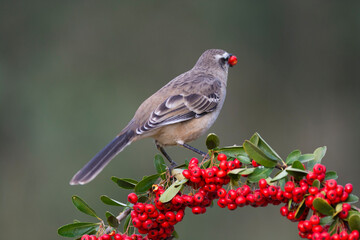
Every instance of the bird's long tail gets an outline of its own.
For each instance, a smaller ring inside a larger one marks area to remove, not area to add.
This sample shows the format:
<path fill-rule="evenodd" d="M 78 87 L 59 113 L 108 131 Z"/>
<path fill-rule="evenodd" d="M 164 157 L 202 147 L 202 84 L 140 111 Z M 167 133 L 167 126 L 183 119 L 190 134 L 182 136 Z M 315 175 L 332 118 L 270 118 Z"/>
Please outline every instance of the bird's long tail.
<path fill-rule="evenodd" d="M 71 185 L 85 184 L 89 182 L 96 177 L 111 160 L 128 145 L 131 143 L 136 133 L 132 130 L 129 130 L 124 132 L 119 135 L 114 139 L 104 148 L 98 153 L 80 170 L 73 177 L 70 182 Z"/>

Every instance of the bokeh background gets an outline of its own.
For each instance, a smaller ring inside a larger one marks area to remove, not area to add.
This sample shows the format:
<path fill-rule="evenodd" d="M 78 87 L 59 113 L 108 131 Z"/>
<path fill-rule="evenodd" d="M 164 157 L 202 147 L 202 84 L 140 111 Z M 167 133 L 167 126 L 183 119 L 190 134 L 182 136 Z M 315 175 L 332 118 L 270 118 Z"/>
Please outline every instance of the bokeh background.
<path fill-rule="evenodd" d="M 219 134 L 222 145 L 240 144 L 257 130 L 283 157 L 295 149 L 301 149 L 304 153 L 313 151 L 316 147 L 326 145 L 329 152 L 324 160 L 328 169 L 337 170 L 341 185 L 351 181 L 355 187 L 355 193 L 359 195 L 360 97 L 360 1 L 199 1 L 92 1 L 5 1 L 0 2 L 0 146 L 0 225 L 1 239 L 59 239 L 57 228 L 74 220 L 92 221 L 90 217 L 77 212 L 71 202 L 71 196 L 77 194 L 87 201 L 102 217 L 106 209 L 116 213 L 120 210 L 103 205 L 98 197 L 103 194 L 125 201 L 128 192 L 120 189 L 110 180 L 110 176 L 138 178 L 154 173 L 153 157 L 157 152 L 151 139 L 132 144 L 123 152 L 90 184 L 83 186 L 69 186 L 68 181 L 94 154 L 104 146 L 126 125 L 141 102 L 172 78 L 192 67 L 202 52 L 209 48 L 222 48 L 238 56 L 238 65 L 230 70 L 227 97 L 222 113 L 210 131 Z M 277 206 L 262 209 L 243 208 L 233 212 L 212 208 L 205 215 L 197 216 L 187 213 L 186 220 L 176 226 L 182 239 L 297 239 L 297 227 L 280 216 Z M 172 147 L 168 150 L 178 163 L 195 156 L 186 150 Z M 205 136 L 193 143 L 195 147 L 205 149 Z"/>

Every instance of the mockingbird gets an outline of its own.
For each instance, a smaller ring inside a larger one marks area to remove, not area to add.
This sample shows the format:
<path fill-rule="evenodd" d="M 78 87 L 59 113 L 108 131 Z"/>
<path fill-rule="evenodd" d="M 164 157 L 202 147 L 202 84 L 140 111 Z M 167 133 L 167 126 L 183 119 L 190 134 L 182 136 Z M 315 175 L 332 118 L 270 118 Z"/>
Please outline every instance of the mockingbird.
<path fill-rule="evenodd" d="M 133 142 L 145 138 L 150 137 L 154 138 L 157 147 L 172 164 L 174 167 L 174 163 L 162 147 L 174 145 L 180 145 L 201 154 L 202 152 L 186 144 L 196 139 L 203 134 L 210 128 L 217 118 L 225 100 L 228 71 L 229 66 L 235 65 L 237 61 L 236 57 L 223 50 L 217 49 L 209 49 L 202 54 L 192 69 L 180 75 L 172 80 L 151 96 L 142 103 L 129 123 L 107 146 L 98 153 L 80 170 L 76 173 L 70 182 L 71 185 L 81 184 L 85 184 L 94 179 L 111 160 L 128 145 Z"/>

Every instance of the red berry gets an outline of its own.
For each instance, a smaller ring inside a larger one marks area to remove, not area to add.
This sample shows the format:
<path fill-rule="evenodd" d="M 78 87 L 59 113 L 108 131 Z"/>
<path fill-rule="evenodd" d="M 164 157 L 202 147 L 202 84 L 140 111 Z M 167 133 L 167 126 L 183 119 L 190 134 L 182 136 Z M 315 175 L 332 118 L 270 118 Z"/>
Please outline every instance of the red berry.
<path fill-rule="evenodd" d="M 152 228 L 153 224 L 153 221 L 149 219 L 147 220 L 144 222 L 143 222 L 142 226 L 143 228 L 148 230 Z"/>
<path fill-rule="evenodd" d="M 284 206 L 280 208 L 280 212 L 282 216 L 287 216 L 289 212 L 287 207 L 285 206 Z"/>
<path fill-rule="evenodd" d="M 350 183 L 349 183 L 345 185 L 344 189 L 346 193 L 350 194 L 353 190 L 353 185 Z"/>
<path fill-rule="evenodd" d="M 224 208 L 227 206 L 227 202 L 225 198 L 220 198 L 217 203 L 219 207 Z"/>
<path fill-rule="evenodd" d="M 231 189 L 232 190 L 229 190 L 227 194 L 228 194 L 228 195 L 231 200 L 235 200 L 237 196 L 237 194 L 235 190 Z"/>
<path fill-rule="evenodd" d="M 327 232 L 322 232 L 320 236 L 320 239 L 323 240 L 330 240 L 330 234 Z"/>
<path fill-rule="evenodd" d="M 317 194 L 319 190 L 317 187 L 310 187 L 309 189 L 309 193 L 313 195 Z"/>
<path fill-rule="evenodd" d="M 236 168 L 236 166 L 234 162 L 233 161 L 229 161 L 228 163 L 227 161 L 227 168 L 230 170 L 232 170 Z"/>
<path fill-rule="evenodd" d="M 251 191 L 251 188 L 247 185 L 243 185 L 241 188 L 241 192 L 243 196 L 244 196 L 248 195 Z"/>
<path fill-rule="evenodd" d="M 292 193 L 293 189 L 294 191 L 295 185 L 293 182 L 289 181 L 285 184 L 284 188 L 286 192 L 291 193 Z"/>
<path fill-rule="evenodd" d="M 333 190 L 336 189 L 337 185 L 337 183 L 335 179 L 329 179 L 331 180 L 327 180 L 325 184 L 326 188 L 329 189 Z"/>
<path fill-rule="evenodd" d="M 178 222 L 182 221 L 182 220 L 184 216 L 184 212 L 185 211 L 182 210 L 178 211 L 176 215 L 175 220 Z"/>
<path fill-rule="evenodd" d="M 174 212 L 170 211 L 168 212 L 166 212 L 165 217 L 167 221 L 171 222 L 175 220 L 176 218 L 176 216 Z"/>
<path fill-rule="evenodd" d="M 228 209 L 231 210 L 235 210 L 237 207 L 237 205 L 233 203 L 231 203 L 227 205 Z"/>
<path fill-rule="evenodd" d="M 227 156 L 225 154 L 220 153 L 219 155 L 218 153 L 217 159 L 220 161 L 226 160 L 225 161 L 227 160 Z"/>
<path fill-rule="evenodd" d="M 342 230 L 344 231 L 340 232 L 339 236 L 340 238 L 340 240 L 348 240 L 348 234 L 346 230 Z"/>
<path fill-rule="evenodd" d="M 351 205 L 347 203 L 343 203 L 342 208 L 343 210 L 350 211 L 351 209 Z"/>
<path fill-rule="evenodd" d="M 233 161 L 235 165 L 236 168 L 240 168 L 242 165 L 242 164 L 238 159 L 234 159 Z"/>
<path fill-rule="evenodd" d="M 236 202 L 237 206 L 241 207 L 245 205 L 246 203 L 246 198 L 244 196 L 240 196 L 235 199 L 235 204 Z"/>
<path fill-rule="evenodd" d="M 312 227 L 312 231 L 315 232 L 321 233 L 323 231 L 323 227 L 320 225 L 315 225 Z"/>
<path fill-rule="evenodd" d="M 267 187 L 267 181 L 264 179 L 260 179 L 259 181 L 259 185 L 260 189 L 263 189 Z"/>
<path fill-rule="evenodd" d="M 324 165 L 320 164 L 315 164 L 313 168 L 313 172 L 317 174 L 318 175 L 319 175 L 326 172 L 326 167 Z"/>
<path fill-rule="evenodd" d="M 193 207 L 192 210 L 193 214 L 201 214 L 202 212 L 202 208 L 197 206 L 195 207 Z"/>
<path fill-rule="evenodd" d="M 194 201 L 198 203 L 202 203 L 204 199 L 204 195 L 199 192 L 195 194 L 194 197 Z"/>
<path fill-rule="evenodd" d="M 348 198 L 349 194 L 345 191 L 344 191 L 340 199 L 341 199 L 342 202 L 346 201 Z"/>
<path fill-rule="evenodd" d="M 185 169 L 182 173 L 185 178 L 190 179 L 191 177 L 191 172 L 190 171 L 186 169 L 186 171 Z"/>
<path fill-rule="evenodd" d="M 214 177 L 215 175 L 215 173 L 212 168 L 208 168 L 210 169 L 206 169 L 205 172 L 205 177 L 210 178 Z"/>
<path fill-rule="evenodd" d="M 143 222 L 147 220 L 148 219 L 148 215 L 144 212 L 138 215 L 138 219 Z"/>
<path fill-rule="evenodd" d="M 114 237 L 114 240 L 122 240 L 123 239 L 121 235 L 122 234 L 116 234 L 112 237 Z"/>
<path fill-rule="evenodd" d="M 222 170 L 219 170 L 217 173 L 217 177 L 222 178 L 224 178 L 226 175 L 227 177 L 227 175 L 226 171 Z"/>
<path fill-rule="evenodd" d="M 336 233 L 331 236 L 331 240 L 340 240 L 339 234 Z"/>
<path fill-rule="evenodd" d="M 89 240 L 90 238 L 90 236 L 88 235 L 83 235 L 81 238 L 81 240 Z"/>
<path fill-rule="evenodd" d="M 201 177 L 201 169 L 199 167 L 195 167 L 190 170 L 192 171 L 190 171 L 192 176 L 195 177 Z"/>
<path fill-rule="evenodd" d="M 251 162 L 254 168 L 255 167 L 262 166 L 255 161 L 256 160 L 251 160 L 253 161 Z"/>
<path fill-rule="evenodd" d="M 227 162 L 226 160 L 222 160 L 221 162 L 220 160 L 219 168 L 222 170 L 226 171 L 228 169 Z"/>
<path fill-rule="evenodd" d="M 349 212 L 343 209 L 339 214 L 339 217 L 342 219 L 344 219 L 348 217 Z"/>
<path fill-rule="evenodd" d="M 134 205 L 133 208 L 137 213 L 141 213 L 144 212 L 145 208 L 144 204 L 142 203 L 138 203 Z"/>
<path fill-rule="evenodd" d="M 134 218 L 133 220 L 132 218 L 132 222 L 134 226 L 134 227 L 138 228 L 142 226 L 142 220 L 141 222 L 138 218 Z"/>
<path fill-rule="evenodd" d="M 318 225 L 320 222 L 320 218 L 316 215 L 312 215 L 310 218 L 310 223 L 311 221 L 312 225 Z"/>
<path fill-rule="evenodd" d="M 327 198 L 331 201 L 334 201 L 337 197 L 336 191 L 335 190 L 331 190 L 326 193 Z"/>
<path fill-rule="evenodd" d="M 151 214 L 152 213 L 156 210 L 154 205 L 150 204 L 146 204 L 144 210 L 145 208 L 145 212 L 148 212 L 146 213 Z"/>
<path fill-rule="evenodd" d="M 231 55 L 228 60 L 228 64 L 231 66 L 233 66 L 237 64 L 237 57 L 233 55 Z"/>
<path fill-rule="evenodd" d="M 135 204 L 138 200 L 138 196 L 134 193 L 130 193 L 127 198 L 130 203 Z"/>
<path fill-rule="evenodd" d="M 218 188 L 217 194 L 220 198 L 224 198 L 225 197 L 227 193 L 225 189 L 224 188 L 220 188 L 219 190 Z"/>

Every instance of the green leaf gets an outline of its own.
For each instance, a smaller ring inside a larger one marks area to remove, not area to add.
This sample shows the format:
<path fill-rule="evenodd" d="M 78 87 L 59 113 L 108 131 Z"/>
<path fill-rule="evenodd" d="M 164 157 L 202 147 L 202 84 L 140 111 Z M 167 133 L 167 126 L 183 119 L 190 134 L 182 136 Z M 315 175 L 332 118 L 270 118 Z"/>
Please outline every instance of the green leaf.
<path fill-rule="evenodd" d="M 258 146 L 259 140 L 259 136 L 256 132 L 250 139 L 250 143 L 251 142 L 256 146 Z"/>
<path fill-rule="evenodd" d="M 245 156 L 240 156 L 240 154 L 237 158 L 240 162 L 246 165 L 252 164 L 251 163 L 251 159 L 249 157 Z"/>
<path fill-rule="evenodd" d="M 157 173 L 161 174 L 162 173 L 166 172 L 166 167 L 167 167 L 163 158 L 161 155 L 157 154 L 154 159 L 154 163 Z M 161 175 L 161 178 L 164 179 L 167 177 L 165 175 Z"/>
<path fill-rule="evenodd" d="M 107 221 L 110 226 L 114 228 L 117 228 L 119 225 L 119 223 L 115 216 L 111 213 L 107 211 L 106 214 Z"/>
<path fill-rule="evenodd" d="M 259 138 L 259 141 L 257 146 L 268 156 L 272 159 L 279 161 L 282 161 L 281 157 L 271 148 L 269 144 L 267 144 L 263 138 L 257 133 L 256 133 Z"/>
<path fill-rule="evenodd" d="M 321 184 L 319 180 L 317 179 L 316 178 L 313 182 L 312 186 L 314 187 L 318 187 L 316 188 L 320 189 L 320 184 Z"/>
<path fill-rule="evenodd" d="M 224 147 L 219 149 L 219 153 L 222 153 L 226 155 L 227 156 L 235 158 L 239 158 L 242 156 L 246 158 L 247 156 L 247 155 L 243 147 L 241 146 L 227 146 L 229 147 Z M 238 160 L 241 161 L 240 159 Z"/>
<path fill-rule="evenodd" d="M 80 222 L 78 223 L 73 223 L 66 225 L 63 226 L 58 229 L 58 234 L 64 237 L 79 237 L 85 234 L 92 234 L 90 233 L 96 232 L 100 225 L 100 223 L 94 223 Z"/>
<path fill-rule="evenodd" d="M 309 161 L 307 167 L 308 165 L 308 169 L 312 170 L 315 164 L 320 163 L 321 163 L 321 161 L 325 154 L 327 149 L 325 145 L 324 147 L 320 147 L 315 150 L 314 153 L 314 159 L 313 161 Z"/>
<path fill-rule="evenodd" d="M 299 161 L 294 161 L 292 165 L 290 166 L 293 168 L 300 169 L 301 170 L 305 170 L 305 168 L 301 162 Z"/>
<path fill-rule="evenodd" d="M 300 203 L 295 213 L 295 219 L 299 219 L 303 213 L 306 208 L 306 205 L 304 204 L 305 202 L 305 197 Z"/>
<path fill-rule="evenodd" d="M 304 167 L 300 161 L 294 161 L 292 165 L 291 166 L 286 168 L 286 170 L 290 175 L 295 177 L 297 180 L 301 179 L 308 174 Z"/>
<path fill-rule="evenodd" d="M 245 170 L 240 173 L 240 175 L 245 176 L 243 175 L 248 175 L 252 173 L 257 169 L 255 168 L 246 168 Z"/>
<path fill-rule="evenodd" d="M 336 172 L 332 171 L 327 171 L 329 172 L 326 172 L 324 181 L 332 179 L 337 179 L 338 177 Z"/>
<path fill-rule="evenodd" d="M 215 148 L 219 146 L 220 142 L 220 141 L 217 135 L 213 133 L 209 133 L 211 134 L 208 134 L 206 141 L 206 145 L 209 150 L 215 149 Z"/>
<path fill-rule="evenodd" d="M 304 154 L 299 157 L 298 161 L 301 161 L 299 162 L 304 163 L 314 160 L 315 157 L 314 154 L 310 153 L 312 154 Z"/>
<path fill-rule="evenodd" d="M 138 182 L 135 180 L 127 178 L 118 178 L 113 176 L 111 179 L 113 181 L 120 187 L 126 189 L 134 189 L 136 185 Z"/>
<path fill-rule="evenodd" d="M 344 220 L 349 221 L 350 217 L 353 215 L 359 215 L 360 217 L 360 212 L 355 210 L 350 210 L 348 216 L 348 217 Z"/>
<path fill-rule="evenodd" d="M 271 181 L 272 182 L 274 182 L 284 178 L 287 177 L 288 173 L 286 170 L 283 170 L 279 172 Z"/>
<path fill-rule="evenodd" d="M 161 196 L 159 200 L 163 203 L 169 202 L 181 189 L 184 183 L 185 184 L 188 180 L 189 179 L 184 179 L 180 181 L 179 180 L 175 181 Z"/>
<path fill-rule="evenodd" d="M 329 232 L 331 236 L 335 234 L 337 232 L 336 230 L 339 224 L 339 218 L 336 218 L 331 224 L 328 230 L 328 232 Z"/>
<path fill-rule="evenodd" d="M 327 150 L 327 148 L 328 147 L 325 146 L 317 148 L 314 152 L 314 160 L 318 163 L 320 163 L 322 159 L 325 155 Z"/>
<path fill-rule="evenodd" d="M 172 234 L 173 237 L 177 239 L 179 239 L 179 234 L 174 230 Z"/>
<path fill-rule="evenodd" d="M 327 202 L 324 199 L 320 198 L 315 198 L 313 202 L 313 205 L 316 210 L 321 213 L 328 216 L 332 216 L 335 212 L 335 209 Z"/>
<path fill-rule="evenodd" d="M 136 183 L 135 189 L 135 193 L 138 194 L 146 193 L 158 179 L 160 175 L 161 174 L 154 174 L 156 175 L 147 176 L 142 179 L 137 185 Z"/>
<path fill-rule="evenodd" d="M 284 191 L 284 187 L 287 181 L 287 178 L 283 178 L 279 180 L 279 185 L 282 191 Z"/>
<path fill-rule="evenodd" d="M 346 201 L 344 202 L 347 203 L 355 203 L 359 201 L 359 197 L 357 197 L 357 196 L 353 194 L 349 194 L 349 195 Z"/>
<path fill-rule="evenodd" d="M 271 168 L 276 166 L 277 162 L 277 161 L 270 158 L 259 148 L 252 143 L 250 141 L 246 140 L 243 145 L 244 148 L 247 154 L 259 164 L 263 165 L 265 167 Z"/>
<path fill-rule="evenodd" d="M 146 196 L 141 196 L 138 198 L 138 202 L 143 203 L 147 202 L 148 199 L 150 199 Z"/>
<path fill-rule="evenodd" d="M 88 215 L 98 218 L 95 211 L 91 208 L 88 205 L 88 204 L 79 197 L 77 196 L 72 196 L 72 199 L 73 203 L 78 210 Z"/>
<path fill-rule="evenodd" d="M 237 169 L 234 169 L 228 172 L 228 175 L 246 175 L 250 174 L 254 172 L 256 168 L 241 168 Z"/>
<path fill-rule="evenodd" d="M 237 175 L 247 169 L 248 168 L 236 168 L 238 169 L 234 169 L 228 172 L 227 174 L 230 175 L 228 174 Z"/>
<path fill-rule="evenodd" d="M 298 150 L 295 150 L 291 152 L 287 157 L 285 162 L 287 163 L 285 164 L 291 164 L 295 161 L 296 161 L 300 158 L 301 154 L 302 153 Z"/>
<path fill-rule="evenodd" d="M 123 227 L 123 231 L 124 233 L 128 230 L 131 218 L 131 217 L 130 213 L 125 219 Z"/>
<path fill-rule="evenodd" d="M 331 224 L 334 220 L 332 216 L 325 216 L 327 217 L 320 218 L 320 225 L 326 225 Z"/>
<path fill-rule="evenodd" d="M 360 216 L 358 215 L 352 215 L 349 219 L 348 223 L 349 223 L 350 228 L 353 232 L 355 230 L 360 231 Z"/>
<path fill-rule="evenodd" d="M 127 205 L 127 204 L 120 202 L 116 200 L 112 199 L 105 195 L 102 195 L 100 198 L 102 202 L 108 205 L 117 206 L 121 206 L 126 207 Z"/>
<path fill-rule="evenodd" d="M 256 168 L 253 173 L 252 173 L 248 176 L 248 180 L 251 182 L 257 182 L 261 179 L 264 178 L 264 179 L 268 178 L 273 170 L 273 168 Z"/>

